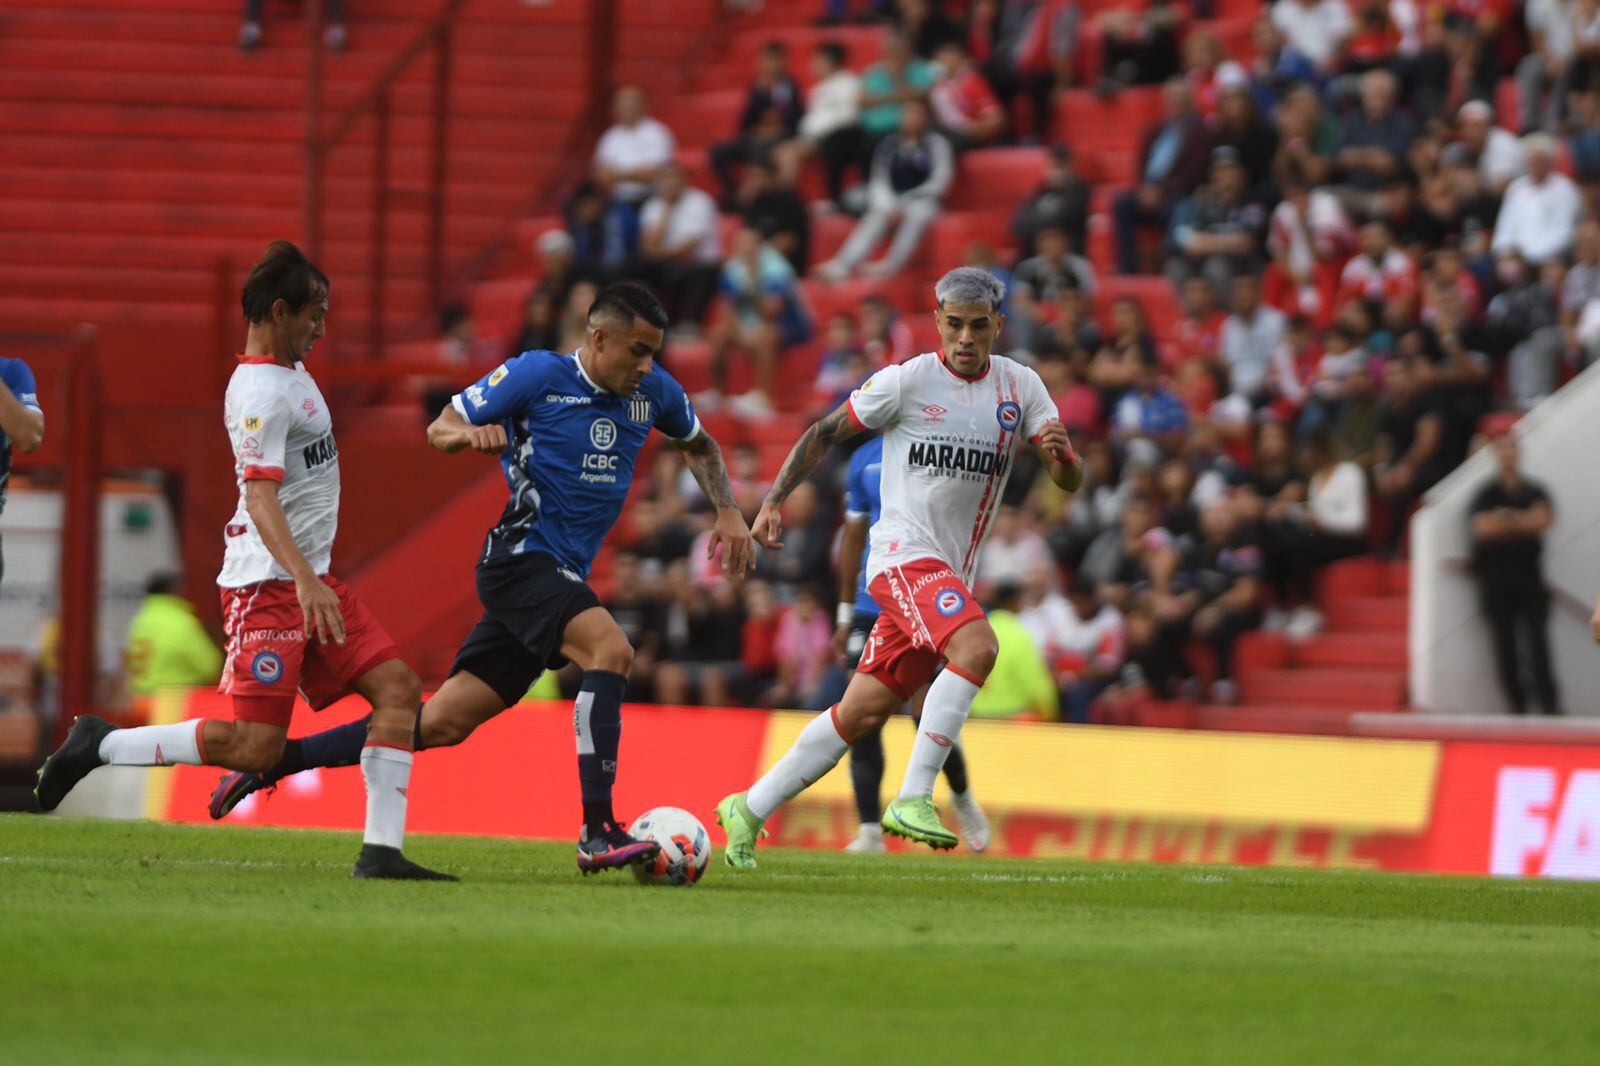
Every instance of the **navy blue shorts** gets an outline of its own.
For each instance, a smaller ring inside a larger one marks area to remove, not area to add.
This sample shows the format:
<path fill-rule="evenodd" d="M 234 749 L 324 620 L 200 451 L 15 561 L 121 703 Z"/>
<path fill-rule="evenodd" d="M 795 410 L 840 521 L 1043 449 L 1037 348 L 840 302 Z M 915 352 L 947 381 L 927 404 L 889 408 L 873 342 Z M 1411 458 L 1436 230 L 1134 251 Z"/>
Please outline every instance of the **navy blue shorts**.
<path fill-rule="evenodd" d="M 459 650 L 450 675 L 465 671 L 485 682 L 510 706 L 521 699 L 547 668 L 558 669 L 568 662 L 561 655 L 564 629 L 574 617 L 600 604 L 597 594 L 578 574 L 546 554 L 531 554 L 496 558 L 479 565 L 476 574 L 477 591 L 485 613 Z"/>

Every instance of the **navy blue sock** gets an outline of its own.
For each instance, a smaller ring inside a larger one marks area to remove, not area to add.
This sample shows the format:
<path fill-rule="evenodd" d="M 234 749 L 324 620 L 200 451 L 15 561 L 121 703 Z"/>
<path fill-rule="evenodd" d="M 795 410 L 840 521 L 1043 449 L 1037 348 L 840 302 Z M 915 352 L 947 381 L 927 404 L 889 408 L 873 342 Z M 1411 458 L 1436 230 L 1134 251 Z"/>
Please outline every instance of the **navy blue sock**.
<path fill-rule="evenodd" d="M 359 763 L 362 749 L 366 746 L 371 714 L 362 718 L 318 733 L 287 741 L 280 761 L 263 777 L 270 783 L 311 768 L 353 766 Z M 414 731 L 414 750 L 422 750 L 421 716 L 419 711 Z"/>
<path fill-rule="evenodd" d="M 591 834 L 601 832 L 605 823 L 616 822 L 611 805 L 620 743 L 621 723 L 621 706 L 627 682 L 623 675 L 607 671 L 591 670 L 584 673 L 575 704 L 574 720 L 584 821 Z"/>
<path fill-rule="evenodd" d="M 885 757 L 880 731 L 875 730 L 859 738 L 851 747 L 850 773 L 860 822 L 864 825 L 878 825 L 883 813 L 880 790 L 885 770 Z"/>
<path fill-rule="evenodd" d="M 947 756 L 943 771 L 952 790 L 957 793 L 965 793 L 970 788 L 964 756 L 961 744 L 959 742 L 952 747 Z"/>

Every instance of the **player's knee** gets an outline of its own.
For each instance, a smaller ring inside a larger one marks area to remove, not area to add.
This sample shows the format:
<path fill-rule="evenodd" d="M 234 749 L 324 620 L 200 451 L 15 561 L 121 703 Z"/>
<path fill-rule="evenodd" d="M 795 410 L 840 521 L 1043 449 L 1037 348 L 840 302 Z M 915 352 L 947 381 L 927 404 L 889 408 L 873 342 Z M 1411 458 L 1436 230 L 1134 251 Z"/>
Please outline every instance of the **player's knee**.
<path fill-rule="evenodd" d="M 246 772 L 263 773 L 271 769 L 281 758 L 284 745 L 284 735 L 236 734 L 235 734 L 230 768 Z"/>
<path fill-rule="evenodd" d="M 413 712 L 422 702 L 422 686 L 419 678 L 408 666 L 390 672 L 377 686 L 372 695 L 372 701 L 375 707 L 392 708 L 403 708 Z"/>
<path fill-rule="evenodd" d="M 437 716 L 423 718 L 422 735 L 423 744 L 427 748 L 433 748 L 454 746 L 465 740 L 473 731 L 474 727 L 473 723 L 448 716 Z"/>
<path fill-rule="evenodd" d="M 590 669 L 610 672 L 627 676 L 632 666 L 634 650 L 630 642 L 620 629 L 616 629 L 598 642 L 592 653 Z"/>
<path fill-rule="evenodd" d="M 974 622 L 962 628 L 946 648 L 946 658 L 962 672 L 981 681 L 987 679 L 993 668 L 998 655 L 998 642 L 994 632 L 987 622 Z"/>

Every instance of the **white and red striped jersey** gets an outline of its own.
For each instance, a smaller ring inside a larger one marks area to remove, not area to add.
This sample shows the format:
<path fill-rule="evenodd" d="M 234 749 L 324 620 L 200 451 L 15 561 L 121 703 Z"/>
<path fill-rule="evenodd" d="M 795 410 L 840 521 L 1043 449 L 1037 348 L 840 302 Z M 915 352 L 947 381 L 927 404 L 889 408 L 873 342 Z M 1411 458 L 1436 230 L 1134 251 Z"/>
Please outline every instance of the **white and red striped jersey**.
<path fill-rule="evenodd" d="M 237 508 L 225 531 L 225 558 L 217 583 L 224 588 L 238 588 L 268 580 L 287 580 L 291 576 L 271 557 L 246 508 L 246 482 L 264 478 L 279 482 L 279 498 L 294 541 L 318 575 L 328 573 L 337 526 L 340 489 L 338 451 L 326 402 L 311 375 L 298 362 L 292 370 L 267 357 L 241 356 L 225 394 L 225 423 L 235 457 L 235 472 L 239 495 Z"/>
<path fill-rule="evenodd" d="M 882 514 L 870 533 L 868 583 L 885 570 L 926 558 L 941 560 L 971 585 L 980 555 L 1020 444 L 1037 436 L 1048 422 L 1058 418 L 1057 408 L 1036 371 L 1003 356 L 992 356 L 984 374 L 969 380 L 949 368 L 939 354 L 927 353 L 880 370 L 851 395 L 846 406 L 859 427 L 883 431 Z"/>

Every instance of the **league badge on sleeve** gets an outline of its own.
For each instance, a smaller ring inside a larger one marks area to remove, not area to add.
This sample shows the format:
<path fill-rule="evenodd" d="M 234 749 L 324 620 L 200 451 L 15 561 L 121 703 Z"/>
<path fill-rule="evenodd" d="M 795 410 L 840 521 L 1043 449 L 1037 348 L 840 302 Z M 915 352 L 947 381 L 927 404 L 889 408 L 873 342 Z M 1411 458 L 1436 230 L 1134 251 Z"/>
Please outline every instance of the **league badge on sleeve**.
<path fill-rule="evenodd" d="M 261 429 L 262 423 L 260 416 L 254 415 L 249 415 L 244 417 L 243 422 L 243 429 L 248 432 L 257 432 Z"/>
<path fill-rule="evenodd" d="M 487 380 L 487 386 L 492 388 L 505 378 L 508 372 L 507 368 L 503 363 L 490 374 Z"/>
<path fill-rule="evenodd" d="M 1005 432 L 1013 432 L 1017 430 L 1022 420 L 1022 414 L 1020 405 L 1014 401 L 1007 400 L 1000 403 L 997 408 L 997 419 L 1000 426 Z"/>

